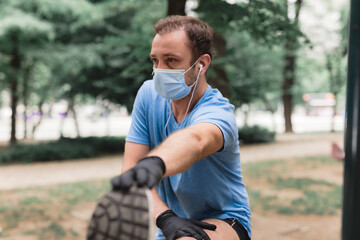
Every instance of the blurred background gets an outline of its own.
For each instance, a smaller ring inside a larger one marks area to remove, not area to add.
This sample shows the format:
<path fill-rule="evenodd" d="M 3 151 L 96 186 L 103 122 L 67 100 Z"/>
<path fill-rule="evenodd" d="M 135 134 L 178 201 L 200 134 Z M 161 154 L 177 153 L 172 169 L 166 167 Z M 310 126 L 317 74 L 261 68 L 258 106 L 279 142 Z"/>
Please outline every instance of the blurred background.
<path fill-rule="evenodd" d="M 308 1 L 282 0 L 266 1 L 258 0 L 206 1 L 188 0 L 175 1 L 157 0 L 151 1 L 133 0 L 115 1 L 83 0 L 77 1 L 15 0 L 11 1 L 1 0 L 0 16 L 0 141 L 14 143 L 18 140 L 28 139 L 43 140 L 56 139 L 60 137 L 126 135 L 129 126 L 132 104 L 139 86 L 147 79 L 151 79 L 152 65 L 148 60 L 153 35 L 152 26 L 158 19 L 169 14 L 185 14 L 199 17 L 212 25 L 215 31 L 215 58 L 208 74 L 209 83 L 220 90 L 237 107 L 238 126 L 260 124 L 277 133 L 292 132 L 343 131 L 346 68 L 348 5 L 346 1 Z"/>
<path fill-rule="evenodd" d="M 0 0 L 0 239 L 84 239 L 86 225 L 96 201 L 108 188 L 108 178 L 120 172 L 124 139 L 130 126 L 132 105 L 138 89 L 145 80 L 152 78 L 152 64 L 149 59 L 154 23 L 167 15 L 177 14 L 195 16 L 209 23 L 215 31 L 215 57 L 207 74 L 209 84 L 221 91 L 236 108 L 235 113 L 239 129 L 244 177 L 252 203 L 254 239 L 328 239 L 340 239 L 342 164 L 330 158 L 330 142 L 337 142 L 342 147 L 345 114 L 346 74 L 349 8 L 349 2 L 343 0 L 133 0 Z M 58 161 L 70 159 L 81 159 L 81 161 Z"/>

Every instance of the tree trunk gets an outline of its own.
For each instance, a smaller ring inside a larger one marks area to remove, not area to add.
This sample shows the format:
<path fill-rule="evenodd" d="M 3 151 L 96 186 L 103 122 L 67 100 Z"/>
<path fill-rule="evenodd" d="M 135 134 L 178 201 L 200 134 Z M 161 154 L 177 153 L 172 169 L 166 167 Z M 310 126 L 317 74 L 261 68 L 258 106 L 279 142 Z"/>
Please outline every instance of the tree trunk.
<path fill-rule="evenodd" d="M 23 111 L 24 119 L 24 137 L 22 138 L 27 139 L 28 137 L 28 97 L 29 93 L 28 88 L 28 82 L 31 70 L 32 63 L 28 63 L 30 64 L 26 66 L 23 77 L 23 95 L 22 93 L 24 108 L 24 113 Z"/>
<path fill-rule="evenodd" d="M 250 111 L 250 105 L 249 105 L 246 104 L 242 106 L 242 110 L 244 114 L 244 126 L 248 126 L 249 117 Z"/>
<path fill-rule="evenodd" d="M 168 0 L 168 9 L 167 14 L 168 16 L 173 15 L 181 15 L 185 16 L 186 15 L 185 10 L 186 0 Z"/>
<path fill-rule="evenodd" d="M 12 51 L 11 68 L 12 66 L 11 79 L 11 84 L 10 88 L 11 94 L 11 108 L 12 112 L 11 117 L 11 131 L 10 144 L 12 145 L 16 143 L 17 142 L 16 135 L 16 109 L 18 102 L 18 74 L 20 70 L 21 66 L 20 53 L 19 54 L 18 41 L 18 37 L 15 33 L 11 36 L 12 44 L 13 44 Z"/>
<path fill-rule="evenodd" d="M 220 90 L 220 91 L 225 97 L 230 98 L 231 93 L 229 85 L 229 82 L 226 71 L 225 71 L 223 66 L 212 64 L 212 68 L 215 72 L 217 76 L 211 77 L 213 78 L 208 77 L 209 84 L 216 88 Z M 186 0 L 168 0 L 168 15 L 186 15 L 185 10 Z M 216 52 L 216 57 L 224 57 L 226 49 L 226 41 L 224 37 L 220 34 L 214 33 L 214 48 Z"/>
<path fill-rule="evenodd" d="M 337 112 L 337 97 L 342 85 L 341 73 L 342 69 L 338 66 L 341 64 L 339 59 L 337 59 L 338 57 L 336 53 L 332 56 L 331 54 L 327 54 L 326 57 L 326 68 L 328 72 L 329 76 L 330 87 L 330 91 L 334 96 L 335 103 L 332 109 L 333 109 L 333 113 L 331 117 L 331 132 L 335 132 L 335 119 Z M 334 65 L 333 62 L 333 56 L 334 58 Z"/>
<path fill-rule="evenodd" d="M 285 128 L 285 132 L 289 133 L 293 133 L 291 114 L 292 116 L 292 88 L 294 84 L 295 80 L 295 56 L 293 52 L 292 47 L 290 47 L 290 43 L 287 43 L 285 47 L 286 51 L 285 56 L 285 60 L 284 79 L 282 88 L 283 92 L 283 96 L 282 97 L 284 110 Z"/>
<path fill-rule="evenodd" d="M 69 111 L 69 105 L 68 108 L 66 112 L 62 114 L 61 112 L 60 117 L 60 125 L 59 127 L 60 137 L 61 139 L 64 135 L 63 134 L 63 128 L 65 120 L 65 119 L 68 115 Z"/>
<path fill-rule="evenodd" d="M 229 80 L 227 76 L 227 74 L 222 65 L 212 64 L 212 68 L 215 72 L 217 74 L 213 77 L 208 77 L 208 83 L 219 90 L 223 95 L 225 97 L 230 98 L 231 96 L 231 91 L 229 85 L 230 85 Z M 226 50 L 226 41 L 224 37 L 220 34 L 216 33 L 214 33 L 214 48 L 216 52 L 216 58 L 220 58 L 225 56 Z"/>
<path fill-rule="evenodd" d="M 74 106 L 75 102 L 74 104 L 74 98 L 76 97 L 73 97 L 75 96 L 71 97 L 69 104 L 69 110 L 72 111 L 74 120 L 75 127 L 77 135 L 77 137 L 78 137 L 82 136 L 80 134 L 79 124 L 78 123 L 76 111 L 75 112 Z"/>
<path fill-rule="evenodd" d="M 292 99 L 293 101 L 292 89 L 295 83 L 296 69 L 296 64 L 295 66 L 296 58 L 296 39 L 290 36 L 289 35 L 285 41 L 285 65 L 283 75 L 284 73 L 284 78 L 282 88 L 283 92 L 282 101 L 283 99 L 284 112 L 285 128 L 285 132 L 292 133 L 293 131 L 291 115 L 292 115 Z M 296 0 L 295 5 L 295 12 L 294 25 L 298 26 L 299 15 L 302 4 L 302 0 Z M 287 0 L 285 0 L 285 1 L 287 5 Z"/>
<path fill-rule="evenodd" d="M 335 105 L 334 103 L 333 109 L 333 113 L 331 119 L 331 132 L 335 132 L 335 118 L 337 114 L 337 95 L 338 95 L 337 93 L 333 93 L 334 95 Z"/>
<path fill-rule="evenodd" d="M 44 100 L 41 100 L 38 105 L 39 111 L 39 117 L 38 121 L 34 124 L 33 123 L 32 132 L 32 138 L 34 138 L 35 132 L 41 123 L 43 118 L 43 110 L 42 110 L 43 108 Z"/>

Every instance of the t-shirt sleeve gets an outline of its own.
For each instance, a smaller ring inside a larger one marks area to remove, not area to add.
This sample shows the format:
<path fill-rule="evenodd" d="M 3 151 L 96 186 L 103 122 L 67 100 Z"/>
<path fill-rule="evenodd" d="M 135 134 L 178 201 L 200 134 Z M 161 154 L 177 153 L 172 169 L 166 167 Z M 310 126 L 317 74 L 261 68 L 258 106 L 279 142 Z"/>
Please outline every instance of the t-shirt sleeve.
<path fill-rule="evenodd" d="M 238 144 L 238 133 L 236 121 L 233 111 L 234 107 L 229 103 L 224 102 L 223 104 L 210 105 L 204 108 L 200 111 L 194 116 L 194 120 L 192 124 L 193 125 L 200 123 L 211 123 L 217 126 L 221 131 L 223 135 L 224 139 L 224 147 L 219 151 L 224 151 L 231 148 L 236 144 Z"/>
<path fill-rule="evenodd" d="M 132 120 L 129 132 L 126 138 L 126 141 L 148 145 L 150 145 L 148 118 L 148 108 L 146 105 L 150 103 L 146 99 L 150 97 L 149 85 L 145 82 L 140 88 L 135 99 L 132 112 Z"/>

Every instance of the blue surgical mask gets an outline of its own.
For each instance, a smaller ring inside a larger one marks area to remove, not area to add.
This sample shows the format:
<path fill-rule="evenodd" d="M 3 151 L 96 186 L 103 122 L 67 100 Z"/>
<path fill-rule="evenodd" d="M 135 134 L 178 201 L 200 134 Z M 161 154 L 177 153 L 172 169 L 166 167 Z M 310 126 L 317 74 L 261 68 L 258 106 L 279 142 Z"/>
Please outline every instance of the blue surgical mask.
<path fill-rule="evenodd" d="M 185 74 L 198 62 L 196 61 L 190 68 L 186 70 L 182 69 L 165 69 L 153 68 L 153 72 L 154 76 L 153 79 L 155 82 L 155 88 L 158 93 L 163 97 L 167 99 L 178 100 L 176 99 L 181 99 L 185 97 L 190 93 L 191 89 L 198 80 L 198 77 L 192 85 L 188 86 L 185 82 Z"/>

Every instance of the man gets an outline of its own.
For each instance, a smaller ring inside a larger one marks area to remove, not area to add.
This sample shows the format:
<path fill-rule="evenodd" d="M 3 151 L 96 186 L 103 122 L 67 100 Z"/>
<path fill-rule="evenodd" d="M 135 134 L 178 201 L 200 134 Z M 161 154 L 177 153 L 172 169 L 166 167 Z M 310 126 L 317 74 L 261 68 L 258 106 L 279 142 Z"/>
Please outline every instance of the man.
<path fill-rule="evenodd" d="M 151 190 L 153 202 L 153 216 L 158 228 L 155 239 L 192 239 L 247 240 L 251 234 L 250 212 L 246 190 L 242 181 L 238 140 L 237 127 L 233 111 L 234 107 L 221 94 L 218 90 L 210 87 L 206 81 L 206 74 L 212 58 L 212 29 L 205 23 L 198 19 L 186 16 L 170 16 L 157 22 L 154 26 L 155 34 L 152 44 L 150 55 L 154 70 L 153 80 L 146 81 L 139 90 L 134 104 L 131 127 L 126 141 L 122 174 L 112 180 L 113 189 L 119 191 L 129 189 L 132 185 L 155 187 Z"/>

